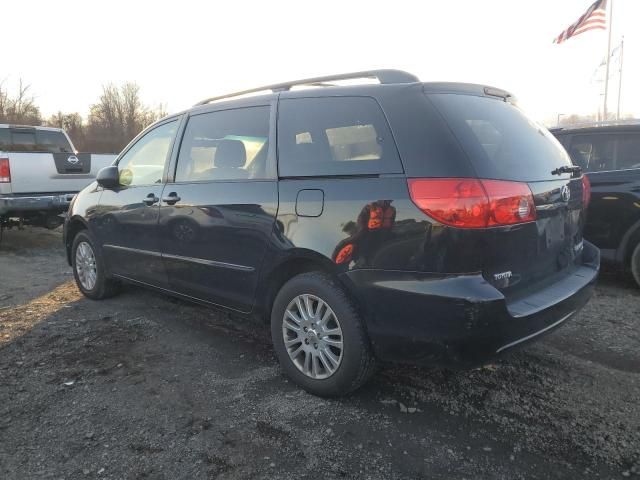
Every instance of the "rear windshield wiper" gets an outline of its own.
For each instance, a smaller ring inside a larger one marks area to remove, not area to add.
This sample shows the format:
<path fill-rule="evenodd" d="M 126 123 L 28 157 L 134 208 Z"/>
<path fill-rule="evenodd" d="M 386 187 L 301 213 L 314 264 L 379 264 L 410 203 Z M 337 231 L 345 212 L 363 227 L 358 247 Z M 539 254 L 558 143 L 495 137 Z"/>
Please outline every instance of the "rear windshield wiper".
<path fill-rule="evenodd" d="M 562 166 L 557 168 L 552 171 L 551 172 L 552 175 L 560 175 L 566 173 L 576 174 L 576 175 L 581 173 L 582 169 L 580 166 L 574 165 L 568 166 L 570 165 L 564 165 Z"/>

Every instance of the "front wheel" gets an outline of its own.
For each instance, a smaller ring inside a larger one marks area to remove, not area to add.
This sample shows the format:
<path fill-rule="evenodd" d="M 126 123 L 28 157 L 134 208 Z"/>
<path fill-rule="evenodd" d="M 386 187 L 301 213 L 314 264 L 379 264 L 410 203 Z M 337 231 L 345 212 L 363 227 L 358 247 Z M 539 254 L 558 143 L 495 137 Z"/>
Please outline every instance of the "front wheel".
<path fill-rule="evenodd" d="M 271 318 L 271 329 L 274 348 L 284 373 L 297 384 L 312 394 L 323 396 L 338 396 L 352 392 L 366 382 L 374 370 L 374 360 L 360 315 L 345 291 L 328 275 L 321 272 L 312 272 L 299 275 L 291 279 L 281 288 L 274 302 Z"/>
<path fill-rule="evenodd" d="M 634 278 L 638 286 L 640 286 L 640 241 L 636 246 L 632 254 L 631 261 L 631 271 Z"/>
<path fill-rule="evenodd" d="M 106 277 L 104 262 L 99 252 L 96 248 L 96 244 L 91 234 L 87 231 L 81 231 L 74 239 L 72 246 L 71 258 L 73 271 L 77 286 L 84 295 L 92 299 L 97 300 L 109 297 L 117 293 L 118 285 L 115 281 Z"/>

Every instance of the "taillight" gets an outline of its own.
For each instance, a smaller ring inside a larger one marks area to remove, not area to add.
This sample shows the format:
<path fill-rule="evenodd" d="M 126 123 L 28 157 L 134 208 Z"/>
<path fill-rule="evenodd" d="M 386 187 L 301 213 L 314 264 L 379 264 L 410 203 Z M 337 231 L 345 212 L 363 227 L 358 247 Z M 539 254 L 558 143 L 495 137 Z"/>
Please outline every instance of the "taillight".
<path fill-rule="evenodd" d="M 354 248 L 353 244 L 349 243 L 342 248 L 337 254 L 335 258 L 335 263 L 338 264 L 348 263 L 352 260 Z"/>
<path fill-rule="evenodd" d="M 591 188 L 590 181 L 587 175 L 583 175 L 582 178 L 582 188 L 583 186 L 582 195 L 583 205 L 586 210 L 591 198 Z"/>
<path fill-rule="evenodd" d="M 488 180 L 457 178 L 446 178 L 444 179 L 408 179 L 409 189 L 412 200 L 422 211 L 442 223 L 461 228 L 484 228 L 492 226 L 509 225 L 534 221 L 537 217 L 532 193 L 526 183 L 495 180 Z"/>
<path fill-rule="evenodd" d="M 10 183 L 11 181 L 11 175 L 10 170 L 9 159 L 7 158 L 0 158 L 0 183 Z"/>

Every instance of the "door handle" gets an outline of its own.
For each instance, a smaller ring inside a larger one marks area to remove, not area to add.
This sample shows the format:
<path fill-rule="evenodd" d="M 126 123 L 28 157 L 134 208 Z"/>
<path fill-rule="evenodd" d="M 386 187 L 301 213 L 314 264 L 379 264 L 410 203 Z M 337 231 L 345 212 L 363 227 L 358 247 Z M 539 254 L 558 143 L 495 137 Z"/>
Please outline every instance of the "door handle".
<path fill-rule="evenodd" d="M 182 199 L 175 193 L 177 192 L 172 192 L 168 194 L 168 196 L 163 197 L 162 201 L 169 205 L 173 205 Z"/>
<path fill-rule="evenodd" d="M 144 203 L 148 206 L 150 206 L 158 202 L 159 200 L 159 198 L 155 196 L 155 194 L 154 193 L 150 193 L 143 199 L 143 203 Z"/>

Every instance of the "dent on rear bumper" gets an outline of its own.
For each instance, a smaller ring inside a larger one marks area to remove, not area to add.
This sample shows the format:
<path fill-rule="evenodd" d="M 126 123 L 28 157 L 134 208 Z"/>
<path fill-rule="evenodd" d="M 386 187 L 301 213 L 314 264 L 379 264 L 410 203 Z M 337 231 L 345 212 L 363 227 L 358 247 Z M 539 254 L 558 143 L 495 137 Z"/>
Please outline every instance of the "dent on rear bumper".
<path fill-rule="evenodd" d="M 485 363 L 495 356 L 550 332 L 575 315 L 589 300 L 599 271 L 599 254 L 597 248 L 585 241 L 584 264 L 565 278 L 524 298 L 509 301 L 479 274 L 461 275 L 441 275 L 410 272 L 371 270 L 356 270 L 344 274 L 355 287 L 366 306 L 366 323 L 375 353 L 381 360 L 425 364 L 436 364 L 454 367 L 471 367 Z M 532 302 L 527 311 L 527 299 Z"/>

